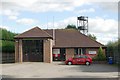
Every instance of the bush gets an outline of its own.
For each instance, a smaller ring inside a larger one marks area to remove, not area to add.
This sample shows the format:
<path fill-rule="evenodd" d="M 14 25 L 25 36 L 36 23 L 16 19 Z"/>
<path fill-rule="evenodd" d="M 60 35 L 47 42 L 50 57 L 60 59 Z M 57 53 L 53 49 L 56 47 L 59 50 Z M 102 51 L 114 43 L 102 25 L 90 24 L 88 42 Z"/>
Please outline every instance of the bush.
<path fill-rule="evenodd" d="M 0 29 L 0 52 L 7 53 L 13 53 L 15 51 L 14 47 L 15 49 L 14 42 L 14 36 L 18 34 L 14 33 L 13 33 L 5 29 L 1 28 Z"/>
<path fill-rule="evenodd" d="M 100 47 L 98 51 L 98 53 L 93 59 L 93 61 L 105 61 L 106 60 L 106 56 L 104 55 L 102 47 Z"/>
<path fill-rule="evenodd" d="M 14 33 L 13 33 L 5 29 L 0 28 L 0 35 L 1 33 L 0 38 L 1 40 L 14 41 L 14 36 L 18 34 Z"/>
<path fill-rule="evenodd" d="M 1 45 L 0 47 L 2 47 L 2 53 L 3 52 L 7 52 L 11 53 L 15 51 L 14 42 L 12 41 L 6 41 L 2 40 L 2 46 Z"/>

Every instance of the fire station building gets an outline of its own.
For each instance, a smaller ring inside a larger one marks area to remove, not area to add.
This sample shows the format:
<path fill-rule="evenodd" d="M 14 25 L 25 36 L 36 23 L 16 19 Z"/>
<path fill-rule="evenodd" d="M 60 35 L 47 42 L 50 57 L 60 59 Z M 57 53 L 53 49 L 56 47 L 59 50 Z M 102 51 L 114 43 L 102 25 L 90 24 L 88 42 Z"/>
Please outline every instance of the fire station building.
<path fill-rule="evenodd" d="M 76 30 L 72 29 L 49 29 L 43 30 L 38 27 L 35 27 L 27 31 L 16 36 L 15 37 L 15 62 L 43 62 L 50 63 L 54 60 L 63 61 L 69 58 L 79 54 L 80 55 L 84 54 L 88 54 L 92 56 L 95 56 L 98 52 L 99 47 L 102 47 L 105 54 L 105 46 L 98 42 L 89 38 L 89 37 L 83 34 Z"/>

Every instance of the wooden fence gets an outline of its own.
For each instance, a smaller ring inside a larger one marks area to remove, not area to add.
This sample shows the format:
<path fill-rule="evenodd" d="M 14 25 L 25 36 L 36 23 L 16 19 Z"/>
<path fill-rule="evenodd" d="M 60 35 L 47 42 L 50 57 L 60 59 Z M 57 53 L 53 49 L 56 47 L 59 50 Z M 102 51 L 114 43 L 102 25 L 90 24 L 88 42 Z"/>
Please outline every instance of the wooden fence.
<path fill-rule="evenodd" d="M 15 53 L 2 53 L 2 63 L 14 63 L 15 61 Z"/>

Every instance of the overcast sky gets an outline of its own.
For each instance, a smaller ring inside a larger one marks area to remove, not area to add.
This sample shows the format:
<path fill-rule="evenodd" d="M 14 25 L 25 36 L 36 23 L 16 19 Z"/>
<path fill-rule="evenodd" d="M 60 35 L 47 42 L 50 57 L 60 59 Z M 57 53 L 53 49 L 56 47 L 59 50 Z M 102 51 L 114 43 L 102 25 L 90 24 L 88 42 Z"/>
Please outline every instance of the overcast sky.
<path fill-rule="evenodd" d="M 77 23 L 77 16 L 86 16 L 88 17 L 89 27 L 89 33 L 93 34 L 97 37 L 97 41 L 102 42 L 100 43 L 105 44 L 109 42 L 109 41 L 113 41 L 117 40 L 118 36 L 118 0 L 100 0 L 102 1 L 94 0 L 0 0 L 1 5 L 0 8 L 0 18 L 2 22 L 1 22 L 0 26 L 9 30 L 16 33 L 21 33 L 36 26 L 38 26 L 42 29 L 47 29 L 60 28 L 58 29 L 65 28 L 68 24 L 72 24 L 76 25 Z M 54 18 L 54 28 L 53 25 L 53 16 Z"/>

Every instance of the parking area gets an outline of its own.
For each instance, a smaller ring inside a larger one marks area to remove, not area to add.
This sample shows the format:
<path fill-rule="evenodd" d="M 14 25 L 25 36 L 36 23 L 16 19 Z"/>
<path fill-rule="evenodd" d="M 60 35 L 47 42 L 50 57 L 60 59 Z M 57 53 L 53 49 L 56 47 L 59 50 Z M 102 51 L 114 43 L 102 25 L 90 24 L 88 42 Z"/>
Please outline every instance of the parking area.
<path fill-rule="evenodd" d="M 93 64 L 89 66 L 83 65 L 65 65 L 61 62 L 46 63 L 38 62 L 25 62 L 23 63 L 17 63 L 5 64 L 0 64 L 1 65 L 2 65 L 2 77 L 5 78 L 114 78 L 118 77 L 118 68 L 117 66 L 113 66 L 108 64 Z"/>

